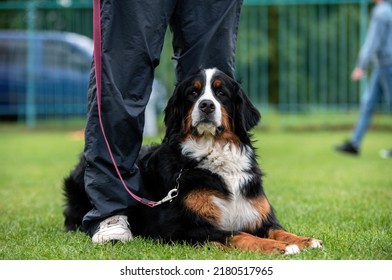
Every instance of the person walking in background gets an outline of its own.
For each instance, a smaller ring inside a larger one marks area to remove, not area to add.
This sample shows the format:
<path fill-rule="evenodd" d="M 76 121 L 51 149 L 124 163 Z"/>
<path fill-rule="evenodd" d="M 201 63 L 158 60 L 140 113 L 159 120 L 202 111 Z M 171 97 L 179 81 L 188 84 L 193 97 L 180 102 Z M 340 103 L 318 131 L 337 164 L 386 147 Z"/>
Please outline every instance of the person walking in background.
<path fill-rule="evenodd" d="M 102 40 L 102 97 L 101 101 L 102 120 L 99 116 L 97 102 L 97 89 L 94 70 L 90 74 L 87 121 L 86 127 L 84 156 L 87 162 L 84 179 L 86 192 L 93 206 L 83 219 L 83 227 L 91 237 L 93 243 L 101 243 L 109 241 L 129 241 L 133 237 L 128 225 L 126 213 L 128 208 L 138 202 L 129 195 L 116 172 L 106 145 L 106 140 L 112 151 L 118 169 L 127 187 L 136 193 L 143 187 L 139 170 L 135 163 L 141 147 L 145 120 L 145 109 L 150 97 L 154 75 L 154 69 L 159 63 L 166 30 L 169 25 L 173 35 L 173 57 L 177 82 L 181 81 L 203 68 L 218 68 L 234 79 L 234 65 L 236 42 L 242 0 L 220 0 L 216 1 L 198 0 L 144 0 L 140 1 L 132 0 L 101 0 L 100 17 Z M 103 134 L 100 123 L 102 122 L 107 139 Z"/>
<path fill-rule="evenodd" d="M 360 114 L 356 125 L 349 140 L 334 148 L 338 151 L 346 154 L 359 155 L 361 143 L 366 132 L 369 126 L 377 105 L 383 94 L 385 95 L 390 109 L 392 108 L 392 5 L 386 0 L 371 0 L 376 4 L 372 11 L 370 23 L 365 42 L 360 51 L 357 64 L 351 75 L 352 80 L 358 81 L 364 77 L 373 60 L 375 64 L 367 90 L 361 101 Z M 383 157 L 392 157 L 392 150 L 384 150 L 379 153 Z"/>

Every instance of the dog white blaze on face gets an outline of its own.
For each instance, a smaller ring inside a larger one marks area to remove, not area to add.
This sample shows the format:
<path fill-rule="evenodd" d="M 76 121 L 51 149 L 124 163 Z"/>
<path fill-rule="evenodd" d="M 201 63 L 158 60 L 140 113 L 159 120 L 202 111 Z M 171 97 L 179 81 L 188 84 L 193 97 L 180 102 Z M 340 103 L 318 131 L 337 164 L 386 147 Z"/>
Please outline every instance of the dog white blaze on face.
<path fill-rule="evenodd" d="M 213 77 L 217 70 L 215 69 L 206 69 L 205 72 L 205 86 L 202 92 L 194 106 L 191 114 L 192 122 L 192 126 L 195 127 L 199 135 L 209 132 L 211 134 L 215 136 L 217 128 L 222 125 L 222 118 L 221 105 L 214 95 L 214 92 L 212 88 L 213 82 Z"/>

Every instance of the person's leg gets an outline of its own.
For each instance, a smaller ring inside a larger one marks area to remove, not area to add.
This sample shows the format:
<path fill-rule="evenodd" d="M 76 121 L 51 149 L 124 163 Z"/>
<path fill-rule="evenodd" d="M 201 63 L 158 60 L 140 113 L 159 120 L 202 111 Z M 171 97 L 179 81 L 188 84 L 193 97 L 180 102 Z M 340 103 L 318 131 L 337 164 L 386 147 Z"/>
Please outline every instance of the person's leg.
<path fill-rule="evenodd" d="M 351 143 L 358 149 L 359 149 L 363 138 L 369 126 L 374 113 L 376 107 L 381 97 L 382 93 L 382 88 L 380 80 L 379 70 L 380 69 L 376 68 L 373 73 L 371 77 L 368 89 L 366 93 L 361 101 L 361 105 L 360 114 L 356 125 L 353 132 L 351 139 Z"/>
<path fill-rule="evenodd" d="M 174 58 L 176 65 L 176 70 L 177 80 L 180 81 L 192 74 L 203 68 L 209 68 L 216 67 L 233 78 L 235 75 L 235 55 L 237 36 L 242 0 L 224 0 L 208 1 L 202 0 L 198 1 L 188 0 L 183 0 L 178 3 L 175 13 L 172 18 L 171 27 L 173 34 L 173 40 Z"/>
<path fill-rule="evenodd" d="M 383 90 L 389 110 L 392 111 L 392 66 L 388 66 L 390 67 L 384 67 L 380 69 L 380 78 Z M 380 156 L 383 158 L 388 158 L 388 159 L 392 158 L 392 150 L 391 148 L 389 149 L 384 149 L 380 151 Z"/>
<path fill-rule="evenodd" d="M 389 110 L 392 111 L 392 66 L 387 66 L 389 67 L 384 67 L 380 68 L 379 74 L 380 78 L 380 81 L 383 93 L 384 93 L 388 107 Z"/>
<path fill-rule="evenodd" d="M 141 147 L 144 123 L 144 113 L 151 91 L 154 68 L 158 65 L 166 28 L 172 12 L 173 1 L 166 0 L 122 1 L 103 0 L 101 6 L 102 50 L 102 122 L 117 165 L 125 182 L 132 192 L 137 192 L 141 186 L 141 179 L 135 162 Z M 85 138 L 85 150 L 84 154 L 88 164 L 85 173 L 85 188 L 94 208 L 84 216 L 83 225 L 89 234 L 93 235 L 99 222 L 111 216 L 124 214 L 128 208 L 136 203 L 122 185 L 116 173 L 108 152 L 102 133 L 98 116 L 95 81 L 94 73 L 92 73 L 89 87 L 88 110 Z"/>

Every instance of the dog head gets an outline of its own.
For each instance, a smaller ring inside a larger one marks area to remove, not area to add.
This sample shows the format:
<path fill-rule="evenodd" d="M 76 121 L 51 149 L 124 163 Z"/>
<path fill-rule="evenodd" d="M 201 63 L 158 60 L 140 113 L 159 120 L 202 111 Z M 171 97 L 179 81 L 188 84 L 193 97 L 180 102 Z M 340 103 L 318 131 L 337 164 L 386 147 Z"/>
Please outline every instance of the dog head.
<path fill-rule="evenodd" d="M 256 125 L 260 119 L 260 114 L 243 91 L 240 84 L 222 72 L 214 68 L 210 69 L 202 70 L 198 73 L 179 83 L 176 87 L 172 96 L 169 100 L 165 112 L 166 138 L 169 139 L 174 135 L 183 139 L 190 136 L 197 137 L 231 138 L 234 140 L 243 142 L 250 139 L 248 132 Z"/>

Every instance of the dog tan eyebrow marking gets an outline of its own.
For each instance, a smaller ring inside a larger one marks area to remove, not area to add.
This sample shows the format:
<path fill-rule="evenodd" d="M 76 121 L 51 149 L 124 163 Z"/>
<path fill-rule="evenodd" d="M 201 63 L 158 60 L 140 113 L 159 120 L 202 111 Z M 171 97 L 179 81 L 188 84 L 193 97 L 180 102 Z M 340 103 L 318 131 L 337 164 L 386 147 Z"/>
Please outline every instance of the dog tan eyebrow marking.
<path fill-rule="evenodd" d="M 222 87 L 222 81 L 218 79 L 213 82 L 213 86 L 216 90 L 217 89 Z"/>
<path fill-rule="evenodd" d="M 200 81 L 198 80 L 196 80 L 193 85 L 194 89 L 196 90 L 200 90 L 202 87 L 202 85 Z"/>

